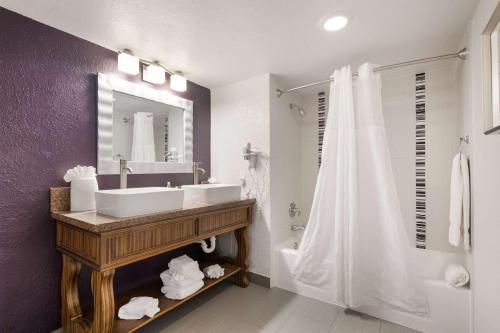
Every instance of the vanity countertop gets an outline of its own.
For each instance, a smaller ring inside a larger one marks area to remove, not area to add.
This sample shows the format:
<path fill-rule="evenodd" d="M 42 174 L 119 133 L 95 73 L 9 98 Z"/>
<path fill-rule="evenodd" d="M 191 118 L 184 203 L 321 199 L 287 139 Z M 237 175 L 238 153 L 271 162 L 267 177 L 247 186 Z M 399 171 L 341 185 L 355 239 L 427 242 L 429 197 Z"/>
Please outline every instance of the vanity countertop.
<path fill-rule="evenodd" d="M 229 209 L 239 207 L 246 205 L 252 205 L 257 201 L 252 198 L 214 204 L 185 204 L 182 209 L 152 214 L 135 216 L 124 218 L 118 218 L 97 213 L 95 210 L 81 212 L 59 211 L 53 211 L 51 214 L 54 219 L 94 233 L 106 232 L 119 229 L 170 219 L 181 218 L 185 216 L 207 213 L 223 209 Z"/>

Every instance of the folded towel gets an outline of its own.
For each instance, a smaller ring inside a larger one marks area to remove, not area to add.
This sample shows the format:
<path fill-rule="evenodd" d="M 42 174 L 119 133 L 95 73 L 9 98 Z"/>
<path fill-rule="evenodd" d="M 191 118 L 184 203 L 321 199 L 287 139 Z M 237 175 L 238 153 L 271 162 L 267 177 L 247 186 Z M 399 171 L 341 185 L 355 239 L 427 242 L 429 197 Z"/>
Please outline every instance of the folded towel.
<path fill-rule="evenodd" d="M 224 268 L 217 264 L 216 264 L 204 268 L 203 271 L 206 277 L 209 278 L 213 279 L 222 277 L 223 275 L 224 277 Z"/>
<path fill-rule="evenodd" d="M 200 281 L 192 285 L 192 286 L 180 289 L 174 288 L 162 287 L 161 291 L 164 293 L 166 298 L 179 300 L 187 297 L 191 295 L 200 289 L 204 286 L 204 282 L 205 281 L 201 280 Z"/>
<path fill-rule="evenodd" d="M 159 302 L 158 298 L 146 297 L 132 297 L 129 302 L 121 307 L 120 308 L 118 314 L 118 318 L 123 319 L 134 320 L 143 318 L 145 316 L 152 317 L 161 310 L 158 308 Z"/>
<path fill-rule="evenodd" d="M 198 270 L 198 275 L 191 278 L 178 281 L 170 279 L 170 280 L 166 279 L 162 279 L 164 286 L 168 287 L 181 289 L 184 288 L 188 287 L 196 283 L 204 278 L 203 272 L 199 271 Z"/>
<path fill-rule="evenodd" d="M 445 272 L 445 279 L 448 283 L 454 287 L 461 287 L 467 284 L 468 283 L 470 278 L 469 273 L 464 267 L 458 264 L 451 263 L 447 265 Z"/>
<path fill-rule="evenodd" d="M 168 267 L 175 270 L 184 273 L 190 272 L 189 271 L 198 269 L 199 271 L 199 266 L 197 261 L 195 261 L 188 256 L 187 255 L 183 255 L 181 256 L 173 259 L 169 262 Z"/>
<path fill-rule="evenodd" d="M 199 269 L 191 270 L 185 273 L 183 273 L 173 269 L 167 269 L 159 275 L 164 285 L 179 283 L 179 286 L 184 286 L 192 284 L 193 280 L 200 280 L 204 278 L 203 273 Z"/>
<path fill-rule="evenodd" d="M 452 163 L 450 197 L 450 213 L 449 242 L 455 246 L 459 246 L 463 235 L 464 245 L 465 249 L 470 249 L 470 196 L 469 173 L 467 157 L 463 153 L 458 153 L 454 158 Z"/>

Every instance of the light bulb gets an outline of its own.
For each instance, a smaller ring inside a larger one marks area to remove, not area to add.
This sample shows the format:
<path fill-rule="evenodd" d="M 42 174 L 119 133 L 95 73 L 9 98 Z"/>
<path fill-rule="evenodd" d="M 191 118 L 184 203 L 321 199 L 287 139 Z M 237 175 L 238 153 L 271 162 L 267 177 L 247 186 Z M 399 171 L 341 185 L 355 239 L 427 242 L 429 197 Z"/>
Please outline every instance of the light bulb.
<path fill-rule="evenodd" d="M 170 88 L 173 90 L 181 92 L 185 92 L 187 89 L 187 82 L 186 78 L 181 75 L 181 73 L 177 74 L 175 74 L 170 77 Z"/>
<path fill-rule="evenodd" d="M 161 84 L 165 83 L 166 79 L 165 78 L 165 69 L 157 63 L 153 63 L 144 68 L 143 73 L 143 80 L 154 84 Z"/>
<path fill-rule="evenodd" d="M 324 22 L 323 27 L 325 30 L 330 31 L 336 31 L 341 29 L 345 27 L 348 23 L 348 18 L 344 16 L 337 16 L 330 18 Z"/>
<path fill-rule="evenodd" d="M 128 73 L 126 74 L 137 75 L 139 72 L 139 59 L 127 51 L 123 51 L 118 54 L 118 69 L 123 72 Z"/>

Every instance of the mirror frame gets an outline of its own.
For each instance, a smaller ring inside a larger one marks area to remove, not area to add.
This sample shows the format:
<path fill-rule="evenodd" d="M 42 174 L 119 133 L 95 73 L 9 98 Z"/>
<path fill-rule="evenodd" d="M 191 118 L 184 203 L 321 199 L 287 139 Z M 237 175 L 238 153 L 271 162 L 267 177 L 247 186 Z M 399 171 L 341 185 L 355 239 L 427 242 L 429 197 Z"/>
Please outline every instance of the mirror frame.
<path fill-rule="evenodd" d="M 119 174 L 119 160 L 115 160 L 113 154 L 113 91 L 115 91 L 184 109 L 184 163 L 157 162 L 143 162 L 129 161 L 128 165 L 133 169 L 135 174 L 172 173 L 192 173 L 193 157 L 193 101 L 176 96 L 165 90 L 153 89 L 144 85 L 127 81 L 111 76 L 100 73 L 98 73 L 97 112 L 98 112 L 97 123 L 97 131 L 98 135 L 97 146 L 97 174 Z"/>
<path fill-rule="evenodd" d="M 500 3 L 499 3 L 489 20 L 482 34 L 482 60 L 483 104 L 484 126 L 484 134 L 496 134 L 500 133 L 500 106 L 498 102 L 500 102 L 500 81 L 499 72 L 494 78 L 493 73 L 494 68 L 498 69 L 498 62 L 494 67 L 492 61 L 492 45 L 491 36 L 500 21 Z M 497 86 L 495 90 L 496 99 L 496 103 L 493 101 L 494 93 L 493 89 L 495 85 Z M 498 113 L 494 118 L 494 112 Z M 500 51 L 497 56 L 500 57 Z"/>

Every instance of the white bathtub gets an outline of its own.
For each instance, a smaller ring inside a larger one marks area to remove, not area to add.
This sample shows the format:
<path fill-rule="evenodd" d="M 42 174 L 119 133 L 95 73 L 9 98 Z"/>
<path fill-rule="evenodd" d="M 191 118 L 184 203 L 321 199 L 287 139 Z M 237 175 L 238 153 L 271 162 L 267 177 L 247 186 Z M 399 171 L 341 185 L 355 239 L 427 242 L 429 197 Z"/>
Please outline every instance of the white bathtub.
<path fill-rule="evenodd" d="M 466 288 L 454 288 L 448 285 L 442 278 L 446 263 L 457 259 L 455 254 L 436 251 L 415 249 L 415 264 L 422 275 L 422 281 L 428 297 L 431 315 L 425 318 L 393 310 L 373 307 L 365 307 L 355 310 L 427 333 L 470 333 L 470 290 Z M 329 295 L 328 291 L 303 284 L 295 280 L 290 273 L 297 255 L 297 250 L 293 249 L 294 240 L 290 239 L 274 247 L 272 285 L 308 297 L 335 304 Z"/>

